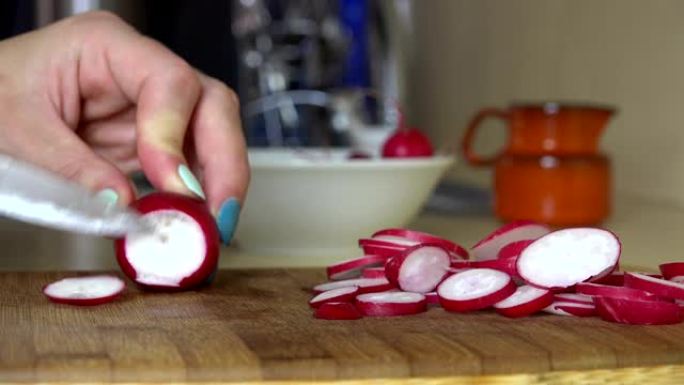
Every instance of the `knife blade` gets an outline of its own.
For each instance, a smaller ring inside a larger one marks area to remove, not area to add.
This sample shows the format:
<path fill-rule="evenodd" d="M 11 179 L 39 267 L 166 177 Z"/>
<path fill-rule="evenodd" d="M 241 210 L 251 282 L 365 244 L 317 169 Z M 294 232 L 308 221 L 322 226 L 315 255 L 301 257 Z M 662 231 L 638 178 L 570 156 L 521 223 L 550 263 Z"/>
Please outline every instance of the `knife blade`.
<path fill-rule="evenodd" d="M 82 186 L 56 174 L 4 154 L 0 154 L 0 215 L 13 219 L 55 229 L 99 236 L 120 237 L 135 231 L 146 231 L 150 230 L 138 214 L 132 210 L 104 201 Z"/>

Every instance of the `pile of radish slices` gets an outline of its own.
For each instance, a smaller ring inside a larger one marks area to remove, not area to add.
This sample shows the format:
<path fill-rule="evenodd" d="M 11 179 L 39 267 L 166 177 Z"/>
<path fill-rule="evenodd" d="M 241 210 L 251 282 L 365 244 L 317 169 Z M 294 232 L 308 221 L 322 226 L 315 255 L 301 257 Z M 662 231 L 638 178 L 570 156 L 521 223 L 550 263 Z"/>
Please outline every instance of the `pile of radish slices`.
<path fill-rule="evenodd" d="M 309 302 L 316 318 L 332 320 L 350 320 L 364 317 L 412 315 L 426 311 L 430 306 L 440 306 L 449 312 L 469 312 L 490 309 L 506 317 L 517 318 L 542 313 L 579 317 L 597 316 L 606 321 L 642 325 L 672 324 L 682 322 L 684 311 L 684 262 L 660 264 L 661 275 L 632 272 L 618 272 L 621 244 L 615 233 L 599 228 L 571 228 L 553 231 L 544 225 L 528 221 L 518 221 L 503 226 L 487 236 L 468 251 L 454 242 L 431 234 L 403 229 L 385 229 L 358 241 L 364 253 L 362 257 L 338 263 L 327 268 L 328 281 L 313 287 L 314 296 Z"/>

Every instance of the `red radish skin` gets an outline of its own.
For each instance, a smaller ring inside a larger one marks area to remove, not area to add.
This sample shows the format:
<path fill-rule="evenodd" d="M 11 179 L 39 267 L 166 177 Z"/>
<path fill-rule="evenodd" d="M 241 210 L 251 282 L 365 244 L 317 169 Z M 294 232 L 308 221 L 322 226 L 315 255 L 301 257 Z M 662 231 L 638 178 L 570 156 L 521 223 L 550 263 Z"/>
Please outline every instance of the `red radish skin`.
<path fill-rule="evenodd" d="M 604 285 L 618 286 L 620 287 L 624 285 L 624 272 L 613 272 L 609 274 L 599 278 L 590 280 L 591 283 L 603 284 Z M 658 274 L 646 273 L 640 273 L 651 277 L 658 278 L 663 278 L 663 276 Z"/>
<path fill-rule="evenodd" d="M 344 261 L 335 264 L 327 267 L 327 274 L 329 279 L 334 280 L 344 279 L 358 276 L 360 271 L 367 267 L 384 264 L 387 258 L 383 256 L 375 255 L 365 255 L 365 256 Z"/>
<path fill-rule="evenodd" d="M 314 297 L 309 301 L 309 305 L 313 308 L 316 308 L 327 302 L 350 302 L 358 295 L 359 291 L 359 286 L 350 286 L 348 287 L 343 287 L 322 292 Z"/>
<path fill-rule="evenodd" d="M 381 239 L 390 240 L 392 239 L 414 241 L 408 246 L 413 246 L 420 243 L 435 243 L 439 244 L 461 259 L 468 259 L 469 257 L 468 251 L 460 245 L 447 239 L 439 237 L 435 235 L 423 232 L 413 230 L 397 228 L 389 228 L 387 229 L 379 230 L 372 235 L 372 239 Z"/>
<path fill-rule="evenodd" d="M 124 281 L 117 277 L 108 275 L 90 276 L 65 278 L 46 285 L 43 289 L 44 295 L 51 301 L 55 303 L 79 306 L 94 306 L 103 304 L 114 301 L 121 296 L 125 289 L 125 285 Z"/>
<path fill-rule="evenodd" d="M 440 299 L 440 303 L 443 308 L 449 311 L 458 312 L 465 312 L 483 309 L 491 306 L 511 295 L 516 291 L 516 286 L 509 275 L 500 271 L 491 269 L 471 269 L 450 276 L 439 285 L 437 292 Z"/>
<path fill-rule="evenodd" d="M 427 302 L 425 296 L 419 293 L 413 293 L 397 291 L 389 291 L 391 292 L 372 293 L 357 295 L 355 305 L 364 316 L 380 317 L 410 315 L 420 313 L 427 310 Z"/>
<path fill-rule="evenodd" d="M 682 310 L 677 304 L 663 301 L 641 301 L 622 298 L 600 297 L 596 297 L 595 300 L 597 313 L 605 321 L 636 325 L 657 325 L 676 324 L 682 322 Z"/>
<path fill-rule="evenodd" d="M 524 285 L 517 288 L 513 294 L 505 299 L 493 305 L 496 312 L 510 318 L 517 318 L 529 316 L 540 311 L 551 304 L 554 300 L 554 296 L 552 292 L 548 290 L 536 288 L 528 285 Z"/>
<path fill-rule="evenodd" d="M 578 293 L 590 296 L 597 296 L 619 298 L 638 300 L 658 300 L 659 297 L 651 293 L 641 290 L 620 286 L 615 286 L 592 283 L 581 283 L 576 285 L 575 289 Z"/>
<path fill-rule="evenodd" d="M 557 301 L 572 302 L 570 303 L 588 304 L 593 305 L 593 298 L 589 295 L 574 293 L 556 293 L 553 298 Z"/>
<path fill-rule="evenodd" d="M 504 259 L 485 260 L 475 261 L 452 261 L 450 266 L 452 270 L 460 270 L 478 268 L 488 268 L 498 270 L 506 273 L 514 277 L 518 277 L 516 262 L 517 258 L 506 258 Z"/>
<path fill-rule="evenodd" d="M 315 318 L 326 320 L 355 320 L 360 319 L 363 317 L 354 304 L 347 302 L 327 302 L 322 304 L 315 310 L 314 315 Z"/>
<path fill-rule="evenodd" d="M 516 241 L 508 244 L 500 249 L 497 255 L 497 259 L 502 259 L 517 258 L 524 249 L 532 243 L 534 242 L 534 239 L 528 239 L 524 240 Z"/>
<path fill-rule="evenodd" d="M 587 303 L 582 304 L 574 302 L 560 301 L 554 301 L 553 303 L 542 310 L 544 312 L 557 315 L 579 317 L 587 317 L 595 315 L 596 311 L 595 306 L 596 305 Z"/>
<path fill-rule="evenodd" d="M 361 276 L 363 278 L 385 278 L 386 276 L 384 267 L 369 267 L 371 268 L 366 268 L 362 271 Z"/>
<path fill-rule="evenodd" d="M 576 284 L 604 274 L 614 269 L 618 264 L 621 251 L 621 245 L 616 235 L 609 231 L 596 228 L 571 228 L 553 232 L 541 237 L 525 248 L 517 259 L 517 272 L 527 283 L 541 288 L 556 289 L 568 288 Z"/>
<path fill-rule="evenodd" d="M 207 282 L 209 278 L 217 269 L 220 243 L 218 230 L 214 219 L 204 201 L 179 194 L 164 192 L 156 192 L 147 195 L 132 203 L 131 207 L 143 215 L 143 218 L 161 218 L 159 223 L 153 223 L 160 233 L 152 234 L 130 234 L 124 238 L 117 239 L 114 244 L 117 261 L 123 273 L 143 288 L 162 290 L 181 290 L 190 289 Z M 164 231 L 173 223 L 183 223 L 186 229 L 199 229 L 201 236 L 195 234 L 199 239 L 197 243 L 202 249 L 196 251 L 199 262 L 188 263 L 190 256 L 183 255 L 174 262 L 170 262 L 166 255 L 182 252 L 177 249 L 185 247 L 190 243 L 183 240 L 167 238 Z M 145 263 L 140 262 L 144 269 L 136 269 L 132 253 L 138 253 L 135 248 L 138 242 L 151 242 L 156 241 L 153 256 L 141 249 Z M 152 263 L 151 257 L 159 260 L 159 267 L 149 267 L 146 263 Z"/>
<path fill-rule="evenodd" d="M 428 305 L 439 305 L 439 297 L 437 293 L 438 292 L 430 292 L 424 294 L 426 301 Z"/>
<path fill-rule="evenodd" d="M 404 291 L 422 293 L 433 291 L 446 275 L 449 268 L 450 261 L 449 252 L 438 244 L 422 244 L 407 249 L 403 253 L 388 260 L 385 266 L 385 273 L 387 278 L 390 282 Z"/>
<path fill-rule="evenodd" d="M 624 282 L 626 287 L 647 291 L 661 297 L 673 299 L 684 299 L 684 284 L 648 276 L 643 274 L 635 273 L 625 273 L 625 277 Z"/>
<path fill-rule="evenodd" d="M 356 279 L 351 279 L 328 282 L 318 285 L 313 288 L 314 293 L 318 294 L 326 291 L 344 287 L 355 286 L 359 286 L 359 293 L 364 293 L 385 291 L 395 288 L 386 278 L 354 278 Z"/>
<path fill-rule="evenodd" d="M 424 157 L 429 157 L 433 155 L 433 148 L 428 138 L 420 131 L 414 128 L 408 129 L 404 128 L 400 128 L 386 140 L 382 148 L 382 156 L 386 158 Z"/>
<path fill-rule="evenodd" d="M 510 243 L 523 240 L 536 239 L 549 233 L 550 229 L 546 226 L 532 221 L 514 221 L 499 228 L 490 234 L 471 248 L 471 254 L 474 260 L 481 260 L 496 259 L 501 249 Z"/>
<path fill-rule="evenodd" d="M 659 265 L 660 272 L 662 273 L 663 278 L 676 282 L 681 283 L 684 281 L 684 262 L 669 262 L 671 263 L 666 263 Z"/>

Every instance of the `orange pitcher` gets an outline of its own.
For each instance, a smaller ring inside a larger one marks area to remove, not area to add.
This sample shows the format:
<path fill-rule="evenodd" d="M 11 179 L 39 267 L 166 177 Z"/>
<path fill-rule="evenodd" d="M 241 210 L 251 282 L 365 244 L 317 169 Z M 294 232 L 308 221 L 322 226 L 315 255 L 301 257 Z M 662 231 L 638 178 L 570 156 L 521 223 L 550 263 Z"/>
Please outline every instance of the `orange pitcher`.
<path fill-rule="evenodd" d="M 494 165 L 495 212 L 500 219 L 507 221 L 526 219 L 558 226 L 595 225 L 601 223 L 611 212 L 611 171 L 608 157 L 600 153 L 598 148 L 600 137 L 607 123 L 615 112 L 613 108 L 600 106 L 556 103 L 514 104 L 507 109 L 487 108 L 480 111 L 472 118 L 462 141 L 462 153 L 471 165 L 480 166 Z M 480 156 L 473 151 L 472 146 L 478 126 L 490 116 L 506 122 L 509 135 L 508 142 L 503 151 L 491 157 Z"/>

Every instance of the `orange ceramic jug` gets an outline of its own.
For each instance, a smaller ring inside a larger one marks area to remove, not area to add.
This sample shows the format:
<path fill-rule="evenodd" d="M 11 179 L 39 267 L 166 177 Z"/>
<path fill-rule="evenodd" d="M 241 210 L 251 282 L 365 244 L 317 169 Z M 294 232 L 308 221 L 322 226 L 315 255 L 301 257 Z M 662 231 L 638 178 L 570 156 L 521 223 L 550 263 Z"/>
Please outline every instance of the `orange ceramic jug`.
<path fill-rule="evenodd" d="M 487 108 L 480 111 L 472 118 L 462 141 L 462 153 L 471 165 L 480 166 L 494 165 L 495 213 L 504 221 L 527 219 L 562 227 L 600 224 L 611 212 L 611 174 L 609 158 L 599 152 L 598 147 L 601 134 L 614 112 L 613 108 L 599 106 L 555 103 L 537 104 L 515 104 L 506 109 Z M 509 135 L 508 142 L 503 151 L 491 157 L 482 157 L 473 151 L 472 145 L 477 129 L 481 122 L 491 116 L 506 121 Z"/>

